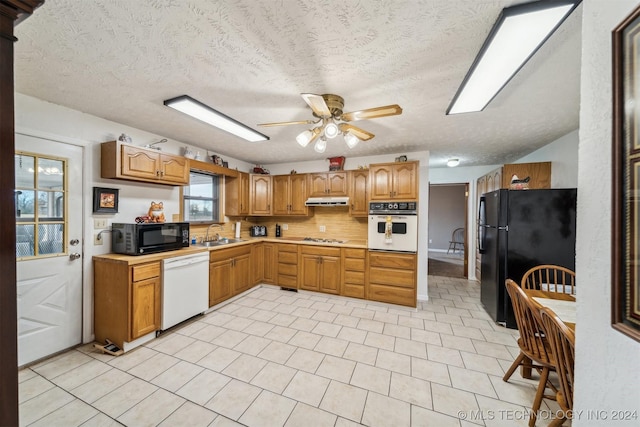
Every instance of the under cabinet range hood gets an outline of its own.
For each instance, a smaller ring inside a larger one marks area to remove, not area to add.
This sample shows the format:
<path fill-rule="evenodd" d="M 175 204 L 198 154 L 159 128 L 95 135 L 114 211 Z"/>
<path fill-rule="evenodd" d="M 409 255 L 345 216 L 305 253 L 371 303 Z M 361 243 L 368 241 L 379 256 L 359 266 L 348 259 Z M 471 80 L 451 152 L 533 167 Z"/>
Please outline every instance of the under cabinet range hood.
<path fill-rule="evenodd" d="M 306 206 L 348 206 L 349 198 L 347 197 L 309 197 L 305 203 Z"/>

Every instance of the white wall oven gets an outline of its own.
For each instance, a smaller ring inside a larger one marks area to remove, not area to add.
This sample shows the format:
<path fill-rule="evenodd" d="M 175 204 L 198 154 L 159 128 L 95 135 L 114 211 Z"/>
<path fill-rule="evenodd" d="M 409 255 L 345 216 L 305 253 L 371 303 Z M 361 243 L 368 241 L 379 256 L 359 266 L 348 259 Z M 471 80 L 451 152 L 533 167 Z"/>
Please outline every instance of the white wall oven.
<path fill-rule="evenodd" d="M 418 222 L 417 209 L 417 202 L 397 202 L 370 202 L 369 207 L 368 232 L 368 248 L 371 250 L 416 253 L 417 249 Z"/>

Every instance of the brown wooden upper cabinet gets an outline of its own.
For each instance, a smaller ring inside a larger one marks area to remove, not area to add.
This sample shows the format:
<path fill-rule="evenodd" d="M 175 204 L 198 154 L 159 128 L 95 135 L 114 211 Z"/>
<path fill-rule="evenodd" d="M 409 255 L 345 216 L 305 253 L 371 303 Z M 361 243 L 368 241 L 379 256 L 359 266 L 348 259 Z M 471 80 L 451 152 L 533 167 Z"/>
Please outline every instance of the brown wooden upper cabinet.
<path fill-rule="evenodd" d="M 307 178 L 306 174 L 295 174 L 291 175 L 281 175 L 273 176 L 273 215 L 299 215 L 304 216 L 308 215 L 308 207 L 304 205 L 307 198 Z"/>
<path fill-rule="evenodd" d="M 348 196 L 348 176 L 346 171 L 340 172 L 316 173 L 309 173 L 309 197 L 336 196 Z"/>
<path fill-rule="evenodd" d="M 513 175 L 517 175 L 520 180 L 529 177 L 528 188 L 531 189 L 546 189 L 551 188 L 551 162 L 537 162 L 535 163 L 505 164 L 502 169 L 502 183 L 501 188 L 509 189 L 511 180 Z"/>
<path fill-rule="evenodd" d="M 110 141 L 101 144 L 101 178 L 109 178 L 148 182 L 167 185 L 185 185 L 189 183 L 189 160 L 181 156 L 166 154 L 156 150 L 139 147 L 117 141 Z"/>
<path fill-rule="evenodd" d="M 417 200 L 418 194 L 418 161 L 412 161 L 410 162 L 400 162 L 377 164 L 371 164 L 369 171 L 370 200 L 388 200 L 392 199 L 413 200 Z"/>
<path fill-rule="evenodd" d="M 350 192 L 349 197 L 350 209 L 349 211 L 351 216 L 356 217 L 368 217 L 368 188 L 369 170 L 354 170 L 349 172 L 350 176 L 349 180 L 350 184 Z"/>
<path fill-rule="evenodd" d="M 250 174 L 250 215 L 259 215 L 268 216 L 272 215 L 272 178 L 270 175 Z"/>
<path fill-rule="evenodd" d="M 250 214 L 250 174 L 239 172 L 236 178 L 225 177 L 225 215 L 230 216 L 241 216 Z"/>

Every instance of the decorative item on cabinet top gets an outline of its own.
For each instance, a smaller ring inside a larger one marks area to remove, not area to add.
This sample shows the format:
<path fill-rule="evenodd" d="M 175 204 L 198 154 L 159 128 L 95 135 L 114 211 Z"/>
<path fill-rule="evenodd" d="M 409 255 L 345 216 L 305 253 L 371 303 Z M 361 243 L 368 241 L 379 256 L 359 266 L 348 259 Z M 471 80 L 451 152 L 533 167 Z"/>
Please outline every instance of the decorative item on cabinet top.
<path fill-rule="evenodd" d="M 339 157 L 334 157 L 328 158 L 329 162 L 329 171 L 342 171 L 344 166 L 345 158 L 344 156 L 337 156 Z"/>

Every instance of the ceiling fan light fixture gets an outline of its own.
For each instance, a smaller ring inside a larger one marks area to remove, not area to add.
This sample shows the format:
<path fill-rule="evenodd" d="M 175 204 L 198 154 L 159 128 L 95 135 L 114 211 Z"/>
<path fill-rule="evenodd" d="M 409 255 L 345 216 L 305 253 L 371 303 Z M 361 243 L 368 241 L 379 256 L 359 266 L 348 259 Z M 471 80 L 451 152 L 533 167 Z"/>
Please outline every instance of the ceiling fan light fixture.
<path fill-rule="evenodd" d="M 360 140 L 354 135 L 352 133 L 348 132 L 344 134 L 344 139 L 347 145 L 350 149 L 356 147 Z"/>
<path fill-rule="evenodd" d="M 324 137 L 322 138 L 317 140 L 314 146 L 314 150 L 318 153 L 323 153 L 325 152 L 327 143 L 325 138 Z"/>
<path fill-rule="evenodd" d="M 327 138 L 332 139 L 336 137 L 340 132 L 338 127 L 333 121 L 329 121 L 324 127 L 324 134 Z"/>
<path fill-rule="evenodd" d="M 170 99 L 164 101 L 164 105 L 172 108 L 206 123 L 251 142 L 256 142 L 269 140 L 269 137 L 252 129 L 240 122 L 186 95 L 183 95 L 178 97 Z"/>
<path fill-rule="evenodd" d="M 503 9 L 446 112 L 446 115 L 482 111 L 564 21 L 579 4 L 583 0 L 560 0 L 552 2 L 539 1 L 517 5 Z"/>
<path fill-rule="evenodd" d="M 460 162 L 459 159 L 455 158 L 454 158 L 447 160 L 447 166 L 450 167 L 454 167 L 458 166 Z"/>
<path fill-rule="evenodd" d="M 296 137 L 296 140 L 303 148 L 307 146 L 311 141 L 319 132 L 320 131 L 316 128 L 313 129 L 305 130 Z"/>

